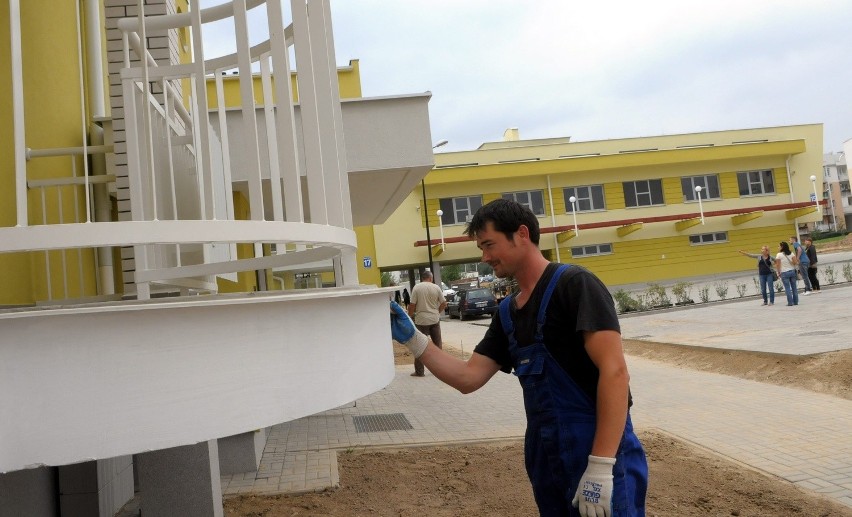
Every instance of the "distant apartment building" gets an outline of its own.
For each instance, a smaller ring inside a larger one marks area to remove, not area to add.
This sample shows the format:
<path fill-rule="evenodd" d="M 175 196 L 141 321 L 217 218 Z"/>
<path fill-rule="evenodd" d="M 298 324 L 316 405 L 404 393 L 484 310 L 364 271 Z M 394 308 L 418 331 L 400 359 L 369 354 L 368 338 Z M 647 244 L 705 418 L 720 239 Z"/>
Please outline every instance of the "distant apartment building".
<path fill-rule="evenodd" d="M 813 124 L 581 142 L 573 142 L 568 138 L 521 140 L 517 129 L 507 130 L 502 141 L 484 143 L 475 150 L 435 154 L 436 167 L 426 176 L 423 188 L 416 188 L 384 224 L 375 227 L 376 258 L 383 270 L 422 268 L 428 263 L 428 249 L 438 265 L 478 262 L 481 253 L 463 233 L 466 223 L 477 208 L 496 198 L 510 198 L 526 205 L 538 216 L 542 232 L 540 247 L 548 259 L 587 266 L 610 285 L 675 279 L 683 277 L 750 270 L 754 264 L 736 253 L 740 248 L 757 252 L 763 244 L 774 248 L 797 232 L 798 224 L 821 220 L 815 193 L 822 192 L 822 124 Z M 428 217 L 431 240 L 425 241 Z"/>
<path fill-rule="evenodd" d="M 815 229 L 822 231 L 841 231 L 847 229 L 852 223 L 852 192 L 850 186 L 846 157 L 848 152 L 852 152 L 852 140 L 847 140 L 844 145 L 844 151 L 835 153 L 825 153 L 823 160 L 823 175 L 824 189 L 821 194 L 826 203 L 822 219 L 815 224 Z"/>

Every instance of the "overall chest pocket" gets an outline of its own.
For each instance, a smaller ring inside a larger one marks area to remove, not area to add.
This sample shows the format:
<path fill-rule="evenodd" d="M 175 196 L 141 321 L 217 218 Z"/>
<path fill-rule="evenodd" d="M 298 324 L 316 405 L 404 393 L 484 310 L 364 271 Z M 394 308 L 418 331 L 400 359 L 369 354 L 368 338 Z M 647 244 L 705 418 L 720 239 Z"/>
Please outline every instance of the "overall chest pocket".
<path fill-rule="evenodd" d="M 544 380 L 544 372 L 545 358 L 539 355 L 525 357 L 519 358 L 513 372 L 518 378 L 522 386 L 527 387 L 537 385 Z"/>

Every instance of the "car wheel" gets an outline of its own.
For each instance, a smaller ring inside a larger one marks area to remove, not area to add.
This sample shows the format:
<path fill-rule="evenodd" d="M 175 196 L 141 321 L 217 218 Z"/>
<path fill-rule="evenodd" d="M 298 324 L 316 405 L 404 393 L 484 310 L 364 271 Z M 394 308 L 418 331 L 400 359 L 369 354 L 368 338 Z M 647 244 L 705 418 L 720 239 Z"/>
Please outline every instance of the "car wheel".
<path fill-rule="evenodd" d="M 459 311 L 459 317 L 460 321 L 464 321 L 465 320 L 465 316 L 463 312 L 461 311 Z"/>

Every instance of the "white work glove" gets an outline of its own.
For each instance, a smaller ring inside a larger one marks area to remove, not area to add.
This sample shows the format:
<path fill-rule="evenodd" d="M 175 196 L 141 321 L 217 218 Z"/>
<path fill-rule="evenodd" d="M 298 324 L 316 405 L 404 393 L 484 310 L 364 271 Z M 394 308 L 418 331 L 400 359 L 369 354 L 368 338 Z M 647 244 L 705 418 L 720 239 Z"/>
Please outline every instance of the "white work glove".
<path fill-rule="evenodd" d="M 612 517 L 613 468 L 617 459 L 589 455 L 587 468 L 581 479 L 572 502 L 573 506 L 578 509 L 582 517 Z"/>
<path fill-rule="evenodd" d="M 393 339 L 408 348 L 415 358 L 419 358 L 425 350 L 428 344 L 428 339 L 423 333 L 419 332 L 403 307 L 393 301 L 390 302 L 391 310 L 391 330 Z"/>

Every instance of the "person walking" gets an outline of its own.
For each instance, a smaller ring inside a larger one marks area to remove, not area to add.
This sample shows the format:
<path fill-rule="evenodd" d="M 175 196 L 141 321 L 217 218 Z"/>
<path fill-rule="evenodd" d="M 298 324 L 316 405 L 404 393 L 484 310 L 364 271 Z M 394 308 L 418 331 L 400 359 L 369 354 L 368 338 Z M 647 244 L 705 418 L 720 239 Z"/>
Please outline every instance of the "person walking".
<path fill-rule="evenodd" d="M 775 260 L 775 264 L 776 270 L 783 284 L 787 300 L 787 306 L 793 306 L 798 305 L 799 299 L 796 282 L 796 272 L 798 265 L 798 261 L 795 255 L 791 252 L 790 247 L 787 242 L 779 242 L 779 251 L 776 255 Z"/>
<path fill-rule="evenodd" d="M 492 267 L 497 277 L 516 279 L 519 291 L 504 298 L 486 333 L 467 361 L 451 356 L 429 343 L 425 335 L 417 331 L 403 309 L 391 302 L 391 326 L 393 338 L 408 347 L 438 379 L 466 394 L 478 390 L 498 372 L 514 372 L 522 387 L 526 412 L 525 465 L 541 516 L 644 516 L 648 471 L 644 450 L 633 430 L 629 409 L 632 403 L 628 373 L 621 342 L 620 328 L 614 302 L 604 283 L 583 267 L 550 263 L 539 250 L 540 232 L 537 217 L 527 208 L 512 200 L 496 199 L 477 210 L 464 232 L 476 240 L 484 261 Z"/>
<path fill-rule="evenodd" d="M 796 236 L 791 236 L 790 239 L 791 250 L 795 255 L 798 261 L 797 269 L 799 272 L 805 288 L 803 295 L 810 295 L 812 288 L 808 273 L 810 262 L 803 246 L 800 245 Z"/>
<path fill-rule="evenodd" d="M 774 286 L 774 261 L 770 254 L 768 246 L 762 246 L 761 250 L 761 254 L 751 254 L 739 249 L 739 253 L 749 257 L 758 259 L 758 270 L 760 290 L 763 298 L 763 305 L 774 305 L 774 299 L 775 295 Z"/>
<path fill-rule="evenodd" d="M 821 292 L 818 276 L 817 263 L 817 253 L 811 238 L 806 238 L 804 241 L 805 253 L 809 260 L 808 277 L 812 287 L 812 292 L 816 294 Z"/>
<path fill-rule="evenodd" d="M 433 275 L 431 271 L 426 271 L 421 274 L 421 282 L 413 287 L 408 308 L 408 313 L 413 319 L 418 331 L 430 337 L 437 348 L 442 348 L 442 343 L 440 323 L 440 315 L 446 307 L 447 302 L 440 287 L 433 282 Z M 414 364 L 415 370 L 411 375 L 418 377 L 425 377 L 424 365 L 416 355 Z"/>

